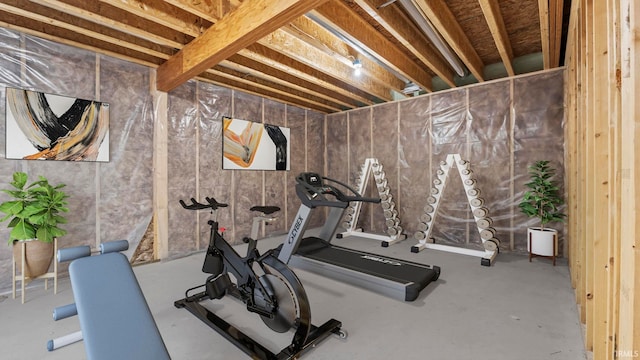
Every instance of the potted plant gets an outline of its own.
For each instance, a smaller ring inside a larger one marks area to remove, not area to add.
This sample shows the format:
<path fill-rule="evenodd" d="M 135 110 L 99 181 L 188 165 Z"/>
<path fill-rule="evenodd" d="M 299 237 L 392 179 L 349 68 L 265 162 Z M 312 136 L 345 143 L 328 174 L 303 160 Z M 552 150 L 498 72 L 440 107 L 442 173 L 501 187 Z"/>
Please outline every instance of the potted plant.
<path fill-rule="evenodd" d="M 11 200 L 0 203 L 0 212 L 6 214 L 0 221 L 10 220 L 8 226 L 11 230 L 8 243 L 13 246 L 14 258 L 21 258 L 20 247 L 14 245 L 21 241 L 26 241 L 26 269 L 19 269 L 25 277 L 34 278 L 47 272 L 53 257 L 53 239 L 65 235 L 66 231 L 58 226 L 68 221 L 60 214 L 68 212 L 67 201 L 68 196 L 61 190 L 66 184 L 51 185 L 47 179 L 41 176 L 35 181 L 28 185 L 28 175 L 23 172 L 14 172 L 13 180 L 10 184 L 12 188 L 1 190 L 10 196 Z"/>
<path fill-rule="evenodd" d="M 563 197 L 559 192 L 559 187 L 557 182 L 554 178 L 556 174 L 556 170 L 550 165 L 548 160 L 540 160 L 529 166 L 528 171 L 531 180 L 524 185 L 529 189 L 525 193 L 519 205 L 522 212 L 529 217 L 536 217 L 541 225 L 538 227 L 528 227 L 528 233 L 527 248 L 530 254 L 530 260 L 532 255 L 548 256 L 553 258 L 555 266 L 555 256 L 557 256 L 557 230 L 545 227 L 546 224 L 553 222 L 563 222 L 566 216 L 560 208 L 564 203 Z"/>

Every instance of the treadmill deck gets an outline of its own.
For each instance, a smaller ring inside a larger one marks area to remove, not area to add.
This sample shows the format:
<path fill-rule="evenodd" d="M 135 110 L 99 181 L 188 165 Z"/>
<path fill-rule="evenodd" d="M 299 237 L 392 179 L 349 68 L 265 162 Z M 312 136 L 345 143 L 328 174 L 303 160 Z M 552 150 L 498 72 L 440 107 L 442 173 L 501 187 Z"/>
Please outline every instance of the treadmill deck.
<path fill-rule="evenodd" d="M 310 237 L 302 240 L 296 254 L 298 259 L 292 265 L 340 280 L 375 291 L 379 291 L 387 295 L 407 301 L 412 301 L 416 299 L 420 291 L 433 281 L 437 280 L 440 274 L 440 267 L 432 266 L 384 256 L 333 245 L 319 238 Z"/>

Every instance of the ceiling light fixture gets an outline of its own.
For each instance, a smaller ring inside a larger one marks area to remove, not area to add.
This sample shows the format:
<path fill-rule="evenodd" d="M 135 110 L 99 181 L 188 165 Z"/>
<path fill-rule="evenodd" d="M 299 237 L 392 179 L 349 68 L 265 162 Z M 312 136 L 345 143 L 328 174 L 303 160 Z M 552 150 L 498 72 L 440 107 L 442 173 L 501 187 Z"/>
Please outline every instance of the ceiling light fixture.
<path fill-rule="evenodd" d="M 353 58 L 352 66 L 354 70 L 354 75 L 356 76 L 360 76 L 361 74 L 361 70 L 363 66 L 361 60 L 351 56 L 349 57 Z"/>
<path fill-rule="evenodd" d="M 357 40 L 348 37 L 343 34 L 332 26 L 327 23 L 320 17 L 311 12 L 304 15 L 328 31 L 354 49 L 359 54 L 368 58 L 395 75 L 397 78 L 401 79 L 405 83 L 410 81 L 406 77 L 381 60 L 376 56 L 372 55 L 369 51 L 365 50 L 365 46 Z M 352 55 L 347 57 L 351 59 Z"/>
<path fill-rule="evenodd" d="M 403 89 L 402 93 L 406 95 L 419 93 L 418 92 L 422 89 L 414 83 L 412 82 L 410 82 L 406 84 L 404 89 Z"/>

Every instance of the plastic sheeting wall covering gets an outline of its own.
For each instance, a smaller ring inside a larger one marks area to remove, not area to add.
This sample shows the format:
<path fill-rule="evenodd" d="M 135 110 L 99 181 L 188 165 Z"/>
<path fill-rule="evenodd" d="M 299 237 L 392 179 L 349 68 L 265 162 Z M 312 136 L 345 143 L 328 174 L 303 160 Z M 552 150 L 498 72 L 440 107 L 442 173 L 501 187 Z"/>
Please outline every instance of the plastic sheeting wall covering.
<path fill-rule="evenodd" d="M 353 183 L 366 157 L 376 157 L 384 167 L 391 191 L 394 195 L 401 222 L 409 238 L 405 241 L 417 241 L 413 238 L 440 161 L 446 159 L 447 154 L 457 153 L 469 161 L 491 217 L 503 250 L 526 252 L 526 229 L 530 226 L 539 226 L 534 219 L 526 218 L 517 207 L 526 189 L 524 185 L 528 180 L 527 166 L 538 160 L 550 160 L 557 170 L 557 179 L 562 186 L 564 182 L 564 114 L 563 69 L 470 86 L 327 116 L 327 176 Z M 458 173 L 453 169 L 446 189 L 442 196 L 432 235 L 438 243 L 471 248 L 482 249 L 480 238 Z M 382 234 L 385 230 L 383 211 L 379 204 L 363 206 L 359 225 L 367 231 Z M 559 249 L 562 254 L 565 230 L 563 223 L 548 225 L 559 230 Z M 373 186 L 368 192 L 375 194 Z"/>
<path fill-rule="evenodd" d="M 9 183 L 14 171 L 26 171 L 32 179 L 42 174 L 55 183 L 64 182 L 69 195 L 68 234 L 59 240 L 59 247 L 82 245 L 97 246 L 100 242 L 121 239 L 130 240 L 130 256 L 152 220 L 154 127 L 157 121 L 150 82 L 154 70 L 150 68 L 8 30 L 0 28 L 0 128 L 0 185 Z M 182 209 L 177 200 L 211 196 L 232 206 L 219 211 L 219 223 L 228 229 L 227 236 L 233 242 L 250 233 L 252 215 L 248 210 L 251 206 L 263 204 L 281 206 L 280 219 L 268 228 L 267 232 L 285 232 L 299 205 L 293 187 L 295 174 L 308 169 L 321 172 L 324 164 L 323 139 L 324 115 L 197 81 L 189 81 L 168 94 L 168 118 L 169 234 L 169 257 L 174 258 L 204 249 L 208 243 L 207 212 L 196 213 Z M 110 159 L 109 163 L 11 160 L 5 159 L 5 87 L 16 87 L 60 95 L 99 100 L 110 103 Z M 221 171 L 221 119 L 223 115 L 291 127 L 291 171 Z M 11 247 L 0 245 L 0 293 L 7 293 L 11 287 Z M 0 228 L 0 238 L 8 239 L 9 230 L 4 222 Z M 66 272 L 66 265 L 62 265 L 60 273 Z M 306 148 L 315 149 L 307 155 Z M 7 196 L 1 193 L 0 202 Z M 315 219 L 316 226 L 323 219 Z"/>
<path fill-rule="evenodd" d="M 10 181 L 14 171 L 26 171 L 32 180 L 40 175 L 45 176 L 53 183 L 66 183 L 65 191 L 69 194 L 69 211 L 66 215 L 68 222 L 64 227 L 69 233 L 58 241 L 60 247 L 83 245 L 95 246 L 102 241 L 125 239 L 131 240 L 132 252 L 151 220 L 152 193 L 151 189 L 153 116 L 149 93 L 149 70 L 144 67 L 101 56 L 85 51 L 0 28 L 0 43 L 3 50 L 0 59 L 0 143 L 0 183 L 4 189 Z M 16 87 L 59 95 L 104 101 L 110 103 L 110 159 L 109 163 L 21 160 L 5 160 L 6 87 Z M 0 290 L 9 288 L 11 279 L 11 247 L 0 245 Z M 9 231 L 4 222 L 0 228 L 0 238 L 7 239 Z M 66 265 L 61 265 L 62 272 L 66 271 Z"/>
<path fill-rule="evenodd" d="M 307 170 L 322 171 L 324 160 L 323 152 L 306 153 L 307 148 L 320 149 L 324 147 L 322 132 L 324 125 L 324 115 L 248 94 L 197 81 L 189 81 L 170 93 L 169 102 L 169 155 L 168 159 L 169 183 L 169 248 L 171 256 L 178 256 L 205 249 L 209 238 L 209 229 L 206 223 L 212 214 L 202 211 L 197 215 L 182 208 L 179 203 L 179 199 L 214 197 L 218 202 L 229 203 L 229 207 L 218 210 L 217 217 L 221 227 L 228 229 L 224 236 L 234 244 L 250 233 L 253 215 L 249 210 L 252 206 L 264 204 L 281 207 L 277 221 L 269 225 L 265 235 L 286 232 L 300 205 L 294 189 L 296 175 Z M 222 116 L 272 124 L 290 128 L 290 171 L 268 171 L 222 170 Z M 311 226 L 318 226 L 322 219 L 318 218 Z"/>
<path fill-rule="evenodd" d="M 250 206 L 259 204 L 276 205 L 283 208 L 279 221 L 269 227 L 268 232 L 285 232 L 299 205 L 294 188 L 294 178 L 300 171 L 316 171 L 337 179 L 353 181 L 365 157 L 377 157 L 384 166 L 406 231 L 410 234 L 414 232 L 438 163 L 447 153 L 456 152 L 471 162 L 504 249 L 524 250 L 526 227 L 536 224 L 518 212 L 517 203 L 522 195 L 527 165 L 540 158 L 552 160 L 559 170 L 559 181 L 563 176 L 563 71 L 553 71 L 484 84 L 326 116 L 259 97 L 196 81 L 188 81 L 168 95 L 169 257 L 177 257 L 204 249 L 208 239 L 207 212 L 193 213 L 180 208 L 178 199 L 213 197 L 232 206 L 219 212 L 219 221 L 233 241 L 249 234 L 251 222 Z M 3 49 L 0 62 L 0 184 L 8 184 L 14 171 L 25 171 L 32 177 L 45 174 L 52 182 L 65 182 L 69 196 L 68 235 L 59 241 L 62 247 L 86 244 L 94 246 L 103 241 L 129 239 L 133 251 L 149 225 L 153 214 L 153 135 L 157 117 L 149 84 L 153 69 L 0 28 L 0 44 Z M 110 103 L 110 163 L 5 160 L 5 87 L 15 87 L 74 97 L 94 99 Z M 223 115 L 291 128 L 291 171 L 221 171 L 221 119 Z M 455 245 L 478 247 L 480 242 L 459 184 L 458 191 L 453 180 L 445 195 L 434 235 L 441 241 Z M 0 293 L 9 291 L 11 278 L 11 248 L 0 245 Z M 373 206 L 364 207 L 363 226 L 379 232 L 385 231 L 382 211 Z M 323 216 L 314 216 L 312 226 L 322 224 Z M 8 239 L 8 228 L 1 226 L 0 237 Z"/>

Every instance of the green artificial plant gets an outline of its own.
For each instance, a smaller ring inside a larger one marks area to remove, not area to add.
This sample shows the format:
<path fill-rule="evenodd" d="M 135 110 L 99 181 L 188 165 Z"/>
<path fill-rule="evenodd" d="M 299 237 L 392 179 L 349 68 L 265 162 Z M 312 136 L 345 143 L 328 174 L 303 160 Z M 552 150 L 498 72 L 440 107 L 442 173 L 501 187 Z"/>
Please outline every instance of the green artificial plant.
<path fill-rule="evenodd" d="M 529 217 L 535 217 L 539 219 L 543 231 L 545 224 L 552 222 L 560 222 L 564 221 L 566 216 L 559 207 L 564 204 L 563 198 L 559 192 L 559 187 L 554 178 L 556 172 L 554 168 L 549 165 L 549 161 L 545 160 L 541 160 L 528 167 L 528 171 L 530 176 L 530 181 L 524 185 L 529 189 L 525 193 L 519 205 L 522 212 Z"/>
<path fill-rule="evenodd" d="M 8 227 L 12 228 L 8 241 L 10 245 L 16 240 L 38 239 L 40 241 L 50 243 L 55 238 L 65 235 L 66 231 L 57 226 L 68 222 L 60 213 L 68 212 L 66 199 L 69 197 L 61 190 L 66 184 L 51 185 L 45 177 L 40 176 L 38 180 L 28 185 L 28 175 L 23 172 L 15 172 L 11 183 L 12 189 L 5 189 L 1 191 L 11 196 L 11 200 L 0 203 L 0 212 L 6 214 L 0 221 L 3 222 L 10 219 Z"/>

